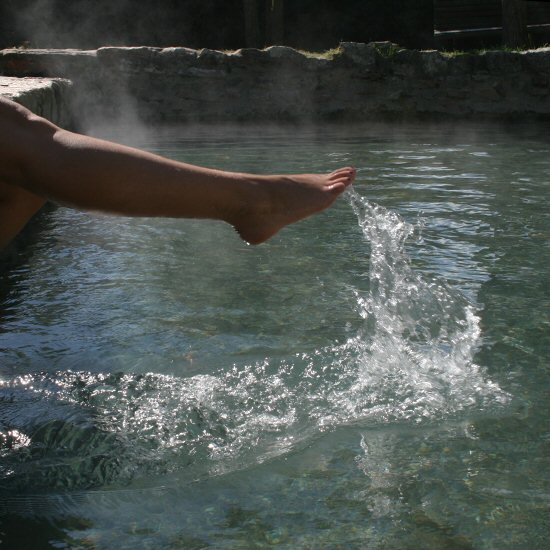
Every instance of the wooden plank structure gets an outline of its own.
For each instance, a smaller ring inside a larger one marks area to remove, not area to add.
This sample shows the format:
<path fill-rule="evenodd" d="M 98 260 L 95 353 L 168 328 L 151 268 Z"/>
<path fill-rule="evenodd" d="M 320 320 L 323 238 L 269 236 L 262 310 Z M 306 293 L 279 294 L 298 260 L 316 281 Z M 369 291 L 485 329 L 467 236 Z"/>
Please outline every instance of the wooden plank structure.
<path fill-rule="evenodd" d="M 440 49 L 463 49 L 488 47 L 502 44 L 502 0 L 434 0 L 434 34 L 435 46 Z M 550 0 L 524 0 L 526 11 L 526 20 L 530 43 L 534 46 L 550 43 Z"/>

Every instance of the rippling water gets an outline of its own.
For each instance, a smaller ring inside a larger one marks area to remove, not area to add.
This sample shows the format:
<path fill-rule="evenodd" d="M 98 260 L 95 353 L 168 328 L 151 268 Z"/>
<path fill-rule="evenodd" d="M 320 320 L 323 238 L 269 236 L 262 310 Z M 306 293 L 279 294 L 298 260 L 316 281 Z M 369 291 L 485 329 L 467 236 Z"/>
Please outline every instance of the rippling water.
<path fill-rule="evenodd" d="M 550 144 L 543 127 L 397 125 L 364 127 L 268 128 L 171 128 L 141 136 L 112 136 L 186 161 L 229 169 L 256 171 L 324 171 L 349 162 L 358 168 L 358 183 L 328 211 L 286 229 L 265 246 L 248 247 L 226 225 L 210 222 L 99 217 L 60 208 L 43 213 L 3 263 L 0 278 L 0 511 L 5 544 L 64 547 L 127 548 L 362 547 L 492 548 L 542 544 L 550 534 L 550 433 L 548 428 Z"/>

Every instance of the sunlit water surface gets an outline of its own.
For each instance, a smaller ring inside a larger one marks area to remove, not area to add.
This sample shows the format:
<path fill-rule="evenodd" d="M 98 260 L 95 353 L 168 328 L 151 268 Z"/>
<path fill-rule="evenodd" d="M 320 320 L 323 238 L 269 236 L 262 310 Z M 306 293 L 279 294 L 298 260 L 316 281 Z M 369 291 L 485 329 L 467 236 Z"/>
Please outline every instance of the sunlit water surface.
<path fill-rule="evenodd" d="M 466 548 L 543 547 L 550 536 L 550 140 L 543 126 L 498 126 L 469 124 L 294 128 L 170 128 L 143 136 L 123 134 L 110 136 L 188 162 L 241 171 L 274 172 L 326 171 L 347 163 L 358 167 L 357 184 L 328 211 L 286 229 L 264 246 L 249 247 L 227 225 L 212 222 L 92 216 L 64 208 L 44 212 L 2 263 L 0 283 L 0 539 L 9 547 L 104 548 L 419 548 Z"/>

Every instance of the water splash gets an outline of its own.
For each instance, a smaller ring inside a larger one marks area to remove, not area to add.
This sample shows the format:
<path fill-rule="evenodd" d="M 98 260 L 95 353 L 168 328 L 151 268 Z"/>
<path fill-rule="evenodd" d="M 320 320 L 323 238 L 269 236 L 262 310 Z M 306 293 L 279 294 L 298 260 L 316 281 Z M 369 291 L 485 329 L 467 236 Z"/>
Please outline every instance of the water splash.
<path fill-rule="evenodd" d="M 415 229 L 393 212 L 371 203 L 353 191 L 346 193 L 365 237 L 365 253 L 370 252 L 370 268 L 363 281 L 367 290 L 351 288 L 363 326 L 345 342 L 278 361 L 267 358 L 250 365 L 228 367 L 213 374 L 184 378 L 155 374 L 96 374 L 69 371 L 21 377 L 0 383 L 0 401 L 11 405 L 0 410 L 0 454 L 3 460 L 0 487 L 81 488 L 124 484 L 136 478 L 177 473 L 189 479 L 248 466 L 282 454 L 317 437 L 319 433 L 345 424 L 374 425 L 382 423 L 435 421 L 466 411 L 484 411 L 506 404 L 509 398 L 473 360 L 480 341 L 480 327 L 475 308 L 461 293 L 440 281 L 426 278 L 412 267 L 404 245 Z"/>
<path fill-rule="evenodd" d="M 368 293 L 353 289 L 357 299 L 358 312 L 366 322 L 358 334 L 344 345 L 353 357 L 350 363 L 354 365 L 355 381 L 345 401 L 350 414 L 368 414 L 385 420 L 400 419 L 433 419 L 473 408 L 484 409 L 492 405 L 508 402 L 508 396 L 496 384 L 487 380 L 485 371 L 473 361 L 480 342 L 480 320 L 473 305 L 456 289 L 439 280 L 427 278 L 413 268 L 405 249 L 406 240 L 414 233 L 414 228 L 395 213 L 371 203 L 351 189 L 347 195 L 371 250 Z"/>

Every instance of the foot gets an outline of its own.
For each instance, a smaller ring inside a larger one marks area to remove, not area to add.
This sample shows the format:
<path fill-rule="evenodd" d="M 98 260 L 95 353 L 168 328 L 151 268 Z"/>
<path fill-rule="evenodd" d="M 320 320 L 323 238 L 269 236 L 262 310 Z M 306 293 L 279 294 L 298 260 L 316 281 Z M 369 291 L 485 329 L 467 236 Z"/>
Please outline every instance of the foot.
<path fill-rule="evenodd" d="M 274 235 L 285 226 L 328 208 L 335 200 L 354 180 L 356 173 L 355 169 L 350 167 L 344 167 L 327 174 L 313 174 L 274 176 L 263 176 L 255 177 L 255 183 L 260 196 L 256 200 L 248 204 L 230 221 L 233 225 L 243 240 L 251 244 L 260 244 Z"/>

